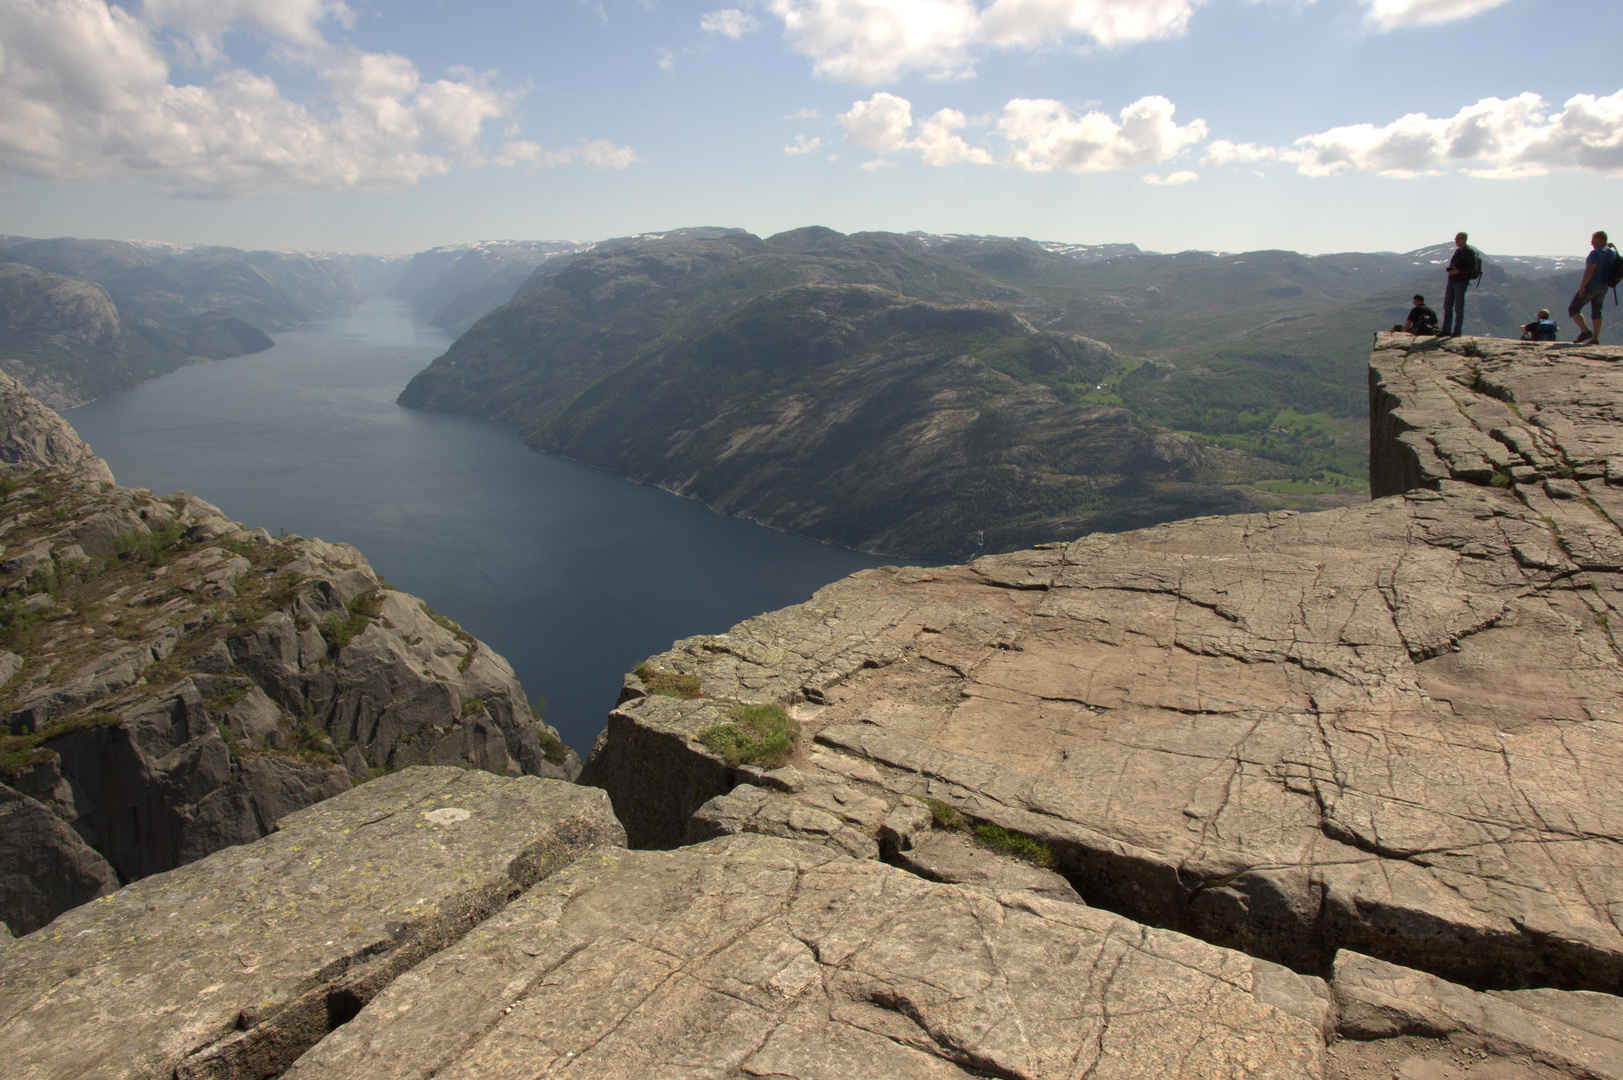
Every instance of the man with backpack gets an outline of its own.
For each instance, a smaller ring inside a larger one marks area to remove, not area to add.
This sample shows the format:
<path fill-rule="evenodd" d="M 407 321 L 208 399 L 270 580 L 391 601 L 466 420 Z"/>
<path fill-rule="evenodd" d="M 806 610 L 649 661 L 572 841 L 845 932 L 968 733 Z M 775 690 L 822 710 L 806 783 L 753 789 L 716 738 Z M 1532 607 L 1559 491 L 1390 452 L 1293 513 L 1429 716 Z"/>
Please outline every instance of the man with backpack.
<path fill-rule="evenodd" d="M 1525 324 L 1522 329 L 1521 340 L 1554 342 L 1558 340 L 1557 332 L 1558 328 L 1556 322 L 1551 318 L 1549 309 L 1540 309 L 1535 321 Z"/>
<path fill-rule="evenodd" d="M 1416 294 L 1413 298 L 1413 305 L 1406 318 L 1401 330 L 1416 335 L 1435 335 L 1437 331 L 1437 315 L 1425 302 L 1424 295 Z M 1400 327 L 1394 327 L 1394 331 L 1398 331 Z"/>
<path fill-rule="evenodd" d="M 1461 232 L 1455 236 L 1456 249 L 1447 268 L 1447 283 L 1445 292 L 1443 318 L 1440 336 L 1459 336 L 1463 330 L 1465 295 L 1468 285 L 1481 277 L 1481 260 L 1475 251 L 1467 245 L 1467 233 Z"/>
<path fill-rule="evenodd" d="M 1608 288 L 1615 289 L 1623 279 L 1623 261 L 1614 245 L 1609 244 L 1606 231 L 1597 231 L 1592 236 L 1592 250 L 1588 256 L 1578 290 L 1569 306 L 1568 313 L 1578 325 L 1580 333 L 1575 340 L 1576 344 L 1591 342 L 1598 344 L 1601 330 L 1604 295 Z M 1585 304 L 1589 304 L 1593 330 L 1587 325 L 1581 312 Z"/>

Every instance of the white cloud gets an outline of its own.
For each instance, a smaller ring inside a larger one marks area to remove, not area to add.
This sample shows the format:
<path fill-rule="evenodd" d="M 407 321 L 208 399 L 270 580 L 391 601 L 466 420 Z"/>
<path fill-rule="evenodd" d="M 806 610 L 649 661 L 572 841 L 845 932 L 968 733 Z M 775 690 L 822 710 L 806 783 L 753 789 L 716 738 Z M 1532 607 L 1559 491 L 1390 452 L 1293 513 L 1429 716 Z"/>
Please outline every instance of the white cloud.
<path fill-rule="evenodd" d="M 1004 164 L 1030 171 L 1047 171 L 1059 167 L 1075 172 L 1095 172 L 1130 168 L 1172 160 L 1207 136 L 1207 124 L 1198 119 L 1181 126 L 1172 118 L 1176 107 L 1164 97 L 1149 95 L 1120 110 L 1119 120 L 1095 110 L 1073 120 L 1063 103 L 1050 100 L 1014 99 L 1007 102 L 995 127 L 1011 146 Z M 915 126 L 910 100 L 881 90 L 838 117 L 848 141 L 879 156 L 864 168 L 881 168 L 885 155 L 900 151 L 917 151 L 926 165 L 943 166 L 956 163 L 993 164 L 995 156 L 987 150 L 971 144 L 957 132 L 972 125 L 961 111 L 949 108 L 939 110 Z M 1150 183 L 1183 184 L 1199 178 L 1196 173 L 1187 170 L 1145 179 Z"/>
<path fill-rule="evenodd" d="M 353 12 L 340 0 L 144 0 L 140 11 L 150 24 L 170 27 L 188 38 L 200 58 L 210 61 L 221 59 L 221 40 L 228 31 L 240 25 L 254 28 L 275 41 L 316 49 L 326 43 L 320 25 L 332 19 L 347 27 L 353 23 Z"/>
<path fill-rule="evenodd" d="M 512 119 L 520 94 L 494 86 L 492 74 L 454 67 L 441 79 L 425 80 L 411 61 L 393 54 L 366 52 L 326 40 L 321 27 L 349 19 L 348 9 L 334 0 L 148 0 L 140 16 L 101 0 L 0 0 L 0 168 L 53 181 L 137 175 L 153 179 L 169 194 L 208 198 L 339 189 L 399 189 L 455 167 L 543 160 L 545 153 L 510 130 L 500 151 L 485 150 L 486 128 L 494 121 Z M 293 73 L 295 82 L 320 87 L 311 104 L 290 99 L 268 74 L 226 64 L 220 42 L 238 28 L 269 38 L 273 56 Z M 167 30 L 209 66 L 206 83 L 176 84 L 163 47 Z M 633 151 L 600 141 L 562 152 L 563 159 L 599 167 L 621 167 L 637 160 Z"/>
<path fill-rule="evenodd" d="M 789 48 L 811 59 L 815 75 L 836 80 L 878 85 L 909 73 L 947 79 L 973 75 L 975 53 L 988 48 L 1040 49 L 1071 45 L 1115 48 L 1181 36 L 1205 0 L 767 0 L 767 10 L 782 20 Z M 1383 30 L 1469 18 L 1508 0 L 1362 0 L 1370 25 Z"/>
<path fill-rule="evenodd" d="M 1270 157 L 1295 164 L 1304 176 L 1327 176 L 1350 171 L 1372 172 L 1397 178 L 1460 170 L 1488 178 L 1509 178 L 1542 174 L 1552 169 L 1573 169 L 1614 173 L 1623 172 L 1623 92 L 1607 96 L 1575 95 L 1557 112 L 1531 91 L 1509 99 L 1485 98 L 1458 111 L 1453 117 L 1434 118 L 1414 112 L 1382 126 L 1365 123 L 1340 127 L 1302 137 L 1290 147 L 1270 148 L 1213 144 L 1206 161 L 1219 164 L 1219 148 L 1234 161 L 1255 161 Z"/>
<path fill-rule="evenodd" d="M 1471 17 L 1501 5 L 1508 0 L 1364 0 L 1370 22 L 1382 30 L 1390 30 L 1405 26 L 1442 23 Z"/>
<path fill-rule="evenodd" d="M 820 111 L 814 108 L 804 107 L 784 117 L 785 120 L 814 120 L 821 119 L 821 115 Z"/>
<path fill-rule="evenodd" d="M 1152 173 L 1145 174 L 1143 180 L 1148 184 L 1163 186 L 1178 186 L 1199 180 L 1199 174 L 1190 170 L 1180 170 L 1164 176 Z"/>
<path fill-rule="evenodd" d="M 896 151 L 910 150 L 919 152 L 923 162 L 936 167 L 962 162 L 989 164 L 994 160 L 986 150 L 971 145 L 955 132 L 968 124 L 964 114 L 954 109 L 941 109 L 920 123 L 915 135 L 910 101 L 881 90 L 867 100 L 854 103 L 850 110 L 838 117 L 849 142 L 874 151 L 881 156 L 863 164 L 864 169 L 882 168 L 890 164 L 882 155 Z"/>
<path fill-rule="evenodd" d="M 739 40 L 746 34 L 759 28 L 759 21 L 752 15 L 736 8 L 729 8 L 706 13 L 701 16 L 700 23 L 701 30 L 722 35 L 735 41 Z"/>
<path fill-rule="evenodd" d="M 982 12 L 979 37 L 995 45 L 1037 47 L 1054 43 L 1075 35 L 1109 48 L 1183 34 L 1195 9 L 1204 0 L 995 0 Z"/>
<path fill-rule="evenodd" d="M 588 140 L 582 139 L 579 145 L 555 151 L 541 151 L 541 160 L 550 167 L 578 162 L 592 169 L 623 169 L 639 163 L 643 160 L 631 147 L 616 145 L 605 139 Z"/>
<path fill-rule="evenodd" d="M 669 72 L 675 70 L 675 60 L 674 55 L 669 48 L 662 47 L 656 50 L 656 66 L 660 69 Z"/>
<path fill-rule="evenodd" d="M 783 20 L 789 47 L 813 60 L 814 73 L 825 78 L 874 84 L 911 72 L 934 77 L 959 77 L 973 74 L 972 50 L 978 47 L 1037 48 L 1078 41 L 1112 48 L 1182 34 L 1200 0 L 953 0 L 770 0 L 769 10 Z"/>
<path fill-rule="evenodd" d="M 1243 143 L 1239 144 L 1226 140 L 1215 140 L 1209 144 L 1201 160 L 1204 165 L 1248 164 L 1277 159 L 1281 156 L 1279 149 L 1252 143 Z"/>
<path fill-rule="evenodd" d="M 1030 172 L 1063 168 L 1073 172 L 1093 172 L 1134 167 L 1168 160 L 1207 136 L 1207 124 L 1198 119 L 1181 126 L 1173 120 L 1174 104 L 1159 95 L 1143 97 L 1120 111 L 1120 121 L 1096 110 L 1073 120 L 1062 103 L 1051 100 L 1013 99 L 1006 104 L 996 130 L 1014 146 L 1011 163 Z"/>
<path fill-rule="evenodd" d="M 968 123 L 963 113 L 955 109 L 945 108 L 938 111 L 920 124 L 919 134 L 907 145 L 919 151 L 925 164 L 939 166 L 962 162 L 991 165 L 993 158 L 986 150 L 971 146 L 954 132 Z"/>
<path fill-rule="evenodd" d="M 803 155 L 815 152 L 822 144 L 821 137 L 809 137 L 805 135 L 797 135 L 792 143 L 785 145 L 783 149 L 786 154 L 793 156 Z"/>
<path fill-rule="evenodd" d="M 867 100 L 854 103 L 850 110 L 838 117 L 849 142 L 882 154 L 902 148 L 906 145 L 908 131 L 912 125 L 911 103 L 906 99 L 881 90 Z"/>
<path fill-rule="evenodd" d="M 769 0 L 769 10 L 784 21 L 785 35 L 792 49 L 812 59 L 814 73 L 825 78 L 871 84 L 888 80 L 908 71 L 940 76 L 966 75 L 971 71 L 967 48 L 973 38 L 980 13 L 970 0 Z"/>

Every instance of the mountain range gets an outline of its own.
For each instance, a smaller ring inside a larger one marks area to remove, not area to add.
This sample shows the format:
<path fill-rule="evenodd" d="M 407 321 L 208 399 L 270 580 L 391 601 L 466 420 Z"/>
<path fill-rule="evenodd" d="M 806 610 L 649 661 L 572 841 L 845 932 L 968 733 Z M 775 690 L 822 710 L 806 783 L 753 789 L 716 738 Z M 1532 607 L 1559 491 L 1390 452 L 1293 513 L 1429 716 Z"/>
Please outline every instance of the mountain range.
<path fill-rule="evenodd" d="M 889 554 L 948 559 L 1176 518 L 1281 505 L 1321 506 L 1365 498 L 1368 334 L 1401 321 L 1415 290 L 1437 291 L 1448 249 L 1308 256 L 1282 251 L 1155 254 L 1127 245 L 1059 245 L 996 237 L 837 232 L 813 226 L 763 238 L 736 229 L 696 228 L 620 239 L 543 264 L 508 304 L 485 316 L 404 390 L 401 403 L 515 422 L 531 445 L 700 499 L 712 508 L 833 543 Z M 1471 332 L 1513 337 L 1539 307 L 1558 304 L 1576 283 L 1575 260 L 1494 259 L 1467 307 Z"/>

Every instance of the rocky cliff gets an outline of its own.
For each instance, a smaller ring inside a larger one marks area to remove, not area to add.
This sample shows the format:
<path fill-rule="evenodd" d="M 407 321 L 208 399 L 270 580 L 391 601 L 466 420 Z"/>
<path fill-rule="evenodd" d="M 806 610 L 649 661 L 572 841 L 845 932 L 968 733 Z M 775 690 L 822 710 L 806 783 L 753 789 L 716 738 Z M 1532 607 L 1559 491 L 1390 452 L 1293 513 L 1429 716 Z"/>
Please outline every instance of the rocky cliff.
<path fill-rule="evenodd" d="M 108 469 L 63 422 L 8 377 L 0 375 L 0 714 L 7 726 L 1 740 L 0 920 L 24 934 L 69 908 L 115 886 L 265 835 L 279 818 L 379 773 L 419 762 L 453 763 L 509 775 L 573 776 L 579 765 L 550 728 L 532 717 L 523 691 L 506 662 L 458 626 L 378 579 L 359 552 L 349 546 L 246 529 L 198 498 L 117 487 Z"/>
<path fill-rule="evenodd" d="M 0 1052 L 18 1077 L 526 1078 L 531 1077 L 1278 1077 L 1377 1080 L 1623 1079 L 1622 814 L 1617 796 L 1621 661 L 1609 627 L 1619 593 L 1617 374 L 1623 350 L 1380 337 L 1371 363 L 1376 437 L 1402 491 L 1345 511 L 1197 519 L 933 569 L 867 571 L 722 635 L 686 640 L 633 672 L 582 777 L 607 789 L 421 767 L 369 783 L 288 818 L 272 836 L 136 882 L 0 949 Z"/>

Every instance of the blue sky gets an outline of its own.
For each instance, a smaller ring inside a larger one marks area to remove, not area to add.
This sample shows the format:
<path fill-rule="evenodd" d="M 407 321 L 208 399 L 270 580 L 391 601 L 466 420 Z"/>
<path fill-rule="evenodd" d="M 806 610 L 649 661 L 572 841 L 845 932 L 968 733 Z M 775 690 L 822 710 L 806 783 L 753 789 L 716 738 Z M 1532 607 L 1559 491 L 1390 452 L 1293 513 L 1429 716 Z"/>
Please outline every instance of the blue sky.
<path fill-rule="evenodd" d="M 458 0 L 153 0 L 112 8 L 102 0 L 0 0 L 0 232 L 130 237 L 257 247 L 403 252 L 474 239 L 590 239 L 697 224 L 735 225 L 762 234 L 799 226 L 992 233 L 1085 243 L 1134 242 L 1151 249 L 1404 250 L 1446 240 L 1463 227 L 1484 250 L 1508 254 L 1578 254 L 1616 206 L 1623 174 L 1623 5 L 1614 0 L 679 0 Z"/>

